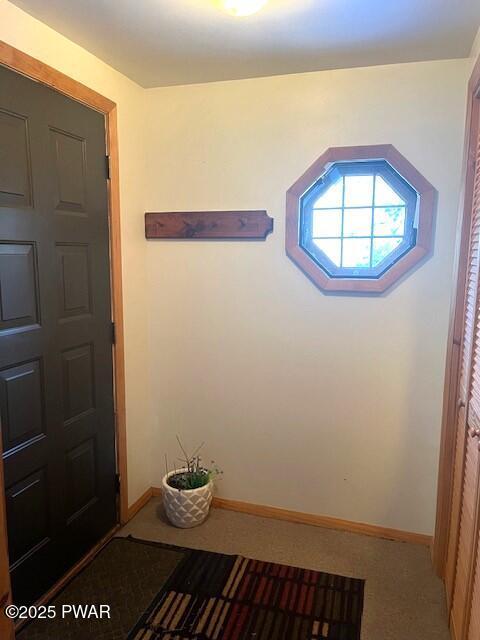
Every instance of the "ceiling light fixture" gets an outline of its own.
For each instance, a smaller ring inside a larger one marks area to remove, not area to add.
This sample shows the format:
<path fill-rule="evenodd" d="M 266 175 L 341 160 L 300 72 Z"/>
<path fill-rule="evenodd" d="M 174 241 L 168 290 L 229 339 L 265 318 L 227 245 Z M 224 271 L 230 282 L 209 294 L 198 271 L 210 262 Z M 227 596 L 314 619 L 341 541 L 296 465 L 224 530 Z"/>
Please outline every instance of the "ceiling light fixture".
<path fill-rule="evenodd" d="M 259 11 L 267 4 L 268 0 L 223 0 L 223 6 L 226 11 L 235 16 L 239 17 L 248 16 L 253 14 Z"/>

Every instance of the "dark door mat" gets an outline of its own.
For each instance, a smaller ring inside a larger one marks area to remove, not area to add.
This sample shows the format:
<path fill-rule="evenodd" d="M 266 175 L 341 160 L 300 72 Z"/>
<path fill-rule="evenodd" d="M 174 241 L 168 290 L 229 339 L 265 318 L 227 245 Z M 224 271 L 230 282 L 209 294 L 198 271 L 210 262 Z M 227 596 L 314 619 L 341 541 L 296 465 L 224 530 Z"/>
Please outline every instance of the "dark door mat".
<path fill-rule="evenodd" d="M 234 556 L 202 551 L 186 550 L 185 556 L 127 638 L 131 640 L 360 640 L 364 593 L 364 580 Z"/>
<path fill-rule="evenodd" d="M 30 622 L 17 636 L 17 640 L 125 640 L 129 632 L 146 609 L 185 555 L 182 549 L 160 544 L 144 542 L 129 538 L 114 538 L 106 545 L 86 568 L 72 580 L 50 604 L 56 607 L 57 618 Z M 103 604 L 110 605 L 111 619 L 75 619 L 70 615 L 62 619 L 60 612 L 63 604 Z"/>

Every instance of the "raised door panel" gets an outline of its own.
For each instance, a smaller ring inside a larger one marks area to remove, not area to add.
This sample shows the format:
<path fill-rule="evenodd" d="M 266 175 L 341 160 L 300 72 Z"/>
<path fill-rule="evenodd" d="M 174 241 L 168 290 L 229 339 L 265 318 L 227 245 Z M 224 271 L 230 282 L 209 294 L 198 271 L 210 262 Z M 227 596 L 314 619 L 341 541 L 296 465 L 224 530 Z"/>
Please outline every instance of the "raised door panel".
<path fill-rule="evenodd" d="M 6 503 L 8 530 L 10 549 L 11 571 L 50 541 L 50 521 L 48 503 L 47 471 L 43 468 L 28 476 L 6 490 Z"/>
<path fill-rule="evenodd" d="M 58 298 L 59 302 L 59 320 L 65 321 L 92 314 L 92 292 L 90 259 L 88 245 L 84 244 L 64 243 L 57 243 Z"/>
<path fill-rule="evenodd" d="M 97 463 L 94 438 L 91 438 L 75 447 L 67 453 L 67 475 L 66 479 L 67 493 L 67 509 L 68 525 L 72 522 L 91 506 L 98 500 L 96 482 L 96 473 Z"/>
<path fill-rule="evenodd" d="M 39 304 L 37 266 L 34 243 L 4 243 L 0 244 L 0 332 L 12 329 L 20 329 L 38 323 L 39 319 Z"/>
<path fill-rule="evenodd" d="M 1 401 L 0 406 L 3 442 L 3 450 L 5 454 L 9 453 L 12 449 L 29 444 L 33 440 L 45 435 L 45 415 L 43 401 L 44 392 L 43 373 L 41 361 L 37 359 L 20 365 L 6 368 L 0 371 L 0 395 Z"/>
<path fill-rule="evenodd" d="M 70 132 L 50 128 L 55 161 L 54 165 L 55 179 L 55 193 L 54 206 L 55 210 L 64 214 L 87 216 L 86 185 L 86 140 Z"/>
<path fill-rule="evenodd" d="M 95 405 L 94 391 L 95 387 L 94 380 L 94 368 L 93 345 L 89 344 L 67 350 L 62 354 L 63 368 L 64 412 L 64 424 L 69 425 L 73 422 L 77 421 L 84 416 L 94 411 Z"/>
<path fill-rule="evenodd" d="M 0 165 L 2 169 L 0 173 L 0 206 L 7 207 L 30 207 L 32 203 L 32 189 L 31 168 L 27 119 L 23 116 L 0 108 Z"/>

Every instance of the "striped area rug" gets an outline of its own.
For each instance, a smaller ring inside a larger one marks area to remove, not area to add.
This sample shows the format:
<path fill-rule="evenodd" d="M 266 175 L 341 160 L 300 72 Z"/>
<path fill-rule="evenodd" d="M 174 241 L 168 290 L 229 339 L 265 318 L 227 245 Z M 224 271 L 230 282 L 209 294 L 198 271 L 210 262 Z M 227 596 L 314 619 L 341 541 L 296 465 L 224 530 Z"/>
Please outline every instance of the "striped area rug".
<path fill-rule="evenodd" d="M 128 640 L 277 640 L 359 640 L 363 605 L 364 581 L 240 557 L 201 551 L 189 550 L 169 580 L 129 635 Z"/>

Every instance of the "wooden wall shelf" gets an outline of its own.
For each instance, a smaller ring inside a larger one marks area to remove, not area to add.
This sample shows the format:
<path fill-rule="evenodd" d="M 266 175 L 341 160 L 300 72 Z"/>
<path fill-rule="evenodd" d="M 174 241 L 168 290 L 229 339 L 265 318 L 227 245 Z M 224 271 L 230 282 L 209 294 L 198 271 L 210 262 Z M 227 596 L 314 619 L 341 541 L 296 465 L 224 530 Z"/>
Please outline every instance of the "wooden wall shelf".
<path fill-rule="evenodd" d="M 264 240 L 273 230 L 274 220 L 263 210 L 256 210 L 252 211 L 218 211 L 145 213 L 145 234 L 147 239 L 208 239 L 239 240 L 243 239 L 258 240 Z"/>

